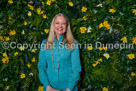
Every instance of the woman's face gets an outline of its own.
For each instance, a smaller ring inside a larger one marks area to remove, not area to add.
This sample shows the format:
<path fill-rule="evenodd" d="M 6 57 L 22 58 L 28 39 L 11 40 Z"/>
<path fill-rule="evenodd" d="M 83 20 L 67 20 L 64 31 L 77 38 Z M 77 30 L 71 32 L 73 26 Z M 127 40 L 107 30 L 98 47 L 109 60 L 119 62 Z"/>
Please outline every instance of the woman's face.
<path fill-rule="evenodd" d="M 66 25 L 67 27 L 66 23 L 66 19 L 62 16 L 58 16 L 55 18 L 54 25 L 54 29 L 57 36 L 62 35 L 66 32 Z"/>

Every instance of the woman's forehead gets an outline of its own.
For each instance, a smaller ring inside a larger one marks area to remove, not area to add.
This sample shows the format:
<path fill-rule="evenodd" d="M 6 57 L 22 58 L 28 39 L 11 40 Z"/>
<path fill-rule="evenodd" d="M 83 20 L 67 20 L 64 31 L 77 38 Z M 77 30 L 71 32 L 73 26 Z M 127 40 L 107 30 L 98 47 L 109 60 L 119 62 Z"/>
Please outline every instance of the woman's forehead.
<path fill-rule="evenodd" d="M 58 16 L 55 18 L 55 22 L 57 20 L 61 20 L 66 21 L 66 18 L 63 16 Z"/>

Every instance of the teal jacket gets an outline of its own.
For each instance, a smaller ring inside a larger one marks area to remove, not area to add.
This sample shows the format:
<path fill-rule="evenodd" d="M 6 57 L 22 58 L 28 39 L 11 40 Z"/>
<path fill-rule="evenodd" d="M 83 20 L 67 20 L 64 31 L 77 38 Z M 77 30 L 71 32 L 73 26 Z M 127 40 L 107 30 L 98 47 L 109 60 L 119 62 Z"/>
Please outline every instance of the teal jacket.
<path fill-rule="evenodd" d="M 44 49 L 46 40 L 43 40 L 42 43 L 39 54 L 39 61 L 38 63 L 39 77 L 40 80 L 43 85 L 44 89 L 44 91 L 46 91 L 45 88 L 48 85 L 59 90 L 66 90 L 66 88 L 68 88 L 72 91 L 78 91 L 77 86 L 78 81 L 80 77 L 81 67 L 79 51 L 79 48 L 77 46 L 77 41 L 74 41 L 75 46 L 76 45 L 74 49 L 72 50 L 67 49 L 66 47 L 62 46 L 60 57 L 60 62 L 59 71 L 57 72 L 56 73 L 53 67 L 52 56 L 52 49 Z M 57 41 L 55 35 L 55 41 L 54 39 L 55 44 L 55 48 L 53 50 L 53 54 L 54 66 L 56 70 L 58 68 L 58 64 L 60 49 L 60 42 L 62 42 L 63 36 L 61 36 L 63 35 L 59 36 L 59 40 Z M 64 42 L 65 44 L 65 41 Z"/>

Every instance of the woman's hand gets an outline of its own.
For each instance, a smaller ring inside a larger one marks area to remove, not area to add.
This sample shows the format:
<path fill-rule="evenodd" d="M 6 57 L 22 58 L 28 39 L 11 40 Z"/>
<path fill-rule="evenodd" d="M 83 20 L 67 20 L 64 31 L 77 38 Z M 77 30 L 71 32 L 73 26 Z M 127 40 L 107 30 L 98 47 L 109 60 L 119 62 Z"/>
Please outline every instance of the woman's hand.
<path fill-rule="evenodd" d="M 48 85 L 46 88 L 46 91 L 61 91 L 56 89 L 55 89 Z"/>
<path fill-rule="evenodd" d="M 65 91 L 72 91 L 70 89 L 66 89 Z"/>
<path fill-rule="evenodd" d="M 50 91 L 61 91 L 59 90 L 52 88 L 51 87 Z"/>

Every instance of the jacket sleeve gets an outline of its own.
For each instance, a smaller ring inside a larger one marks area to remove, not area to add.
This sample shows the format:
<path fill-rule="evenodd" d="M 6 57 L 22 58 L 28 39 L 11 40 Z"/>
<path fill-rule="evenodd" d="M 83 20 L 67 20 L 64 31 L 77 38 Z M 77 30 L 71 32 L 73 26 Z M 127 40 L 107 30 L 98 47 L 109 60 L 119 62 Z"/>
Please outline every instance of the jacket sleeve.
<path fill-rule="evenodd" d="M 73 89 L 77 84 L 80 77 L 81 68 L 80 57 L 79 52 L 79 48 L 77 46 L 77 42 L 75 42 L 75 46 L 76 45 L 74 49 L 72 51 L 71 57 L 72 69 L 72 73 L 70 75 L 68 82 L 67 88 L 71 90 L 72 91 Z"/>
<path fill-rule="evenodd" d="M 45 86 L 50 85 L 48 81 L 48 78 L 46 73 L 47 61 L 46 63 L 47 59 L 46 61 L 45 51 L 45 47 L 44 49 L 45 45 L 45 40 L 43 40 L 41 46 L 39 54 L 39 59 L 38 66 L 39 74 L 39 78 L 44 87 L 47 87 Z"/>

